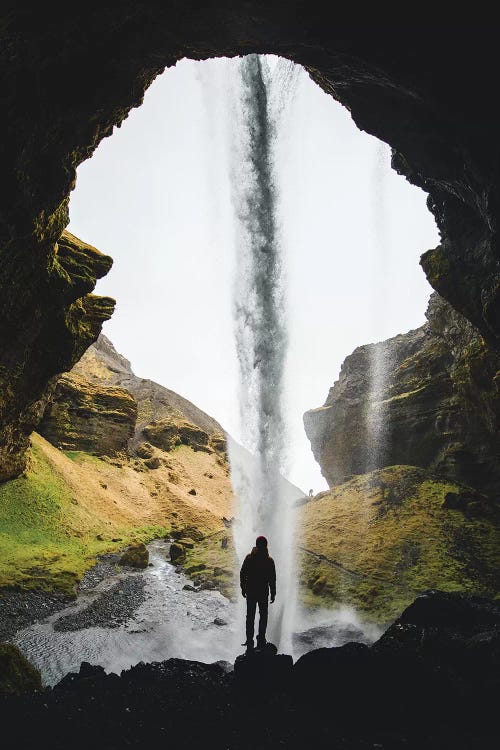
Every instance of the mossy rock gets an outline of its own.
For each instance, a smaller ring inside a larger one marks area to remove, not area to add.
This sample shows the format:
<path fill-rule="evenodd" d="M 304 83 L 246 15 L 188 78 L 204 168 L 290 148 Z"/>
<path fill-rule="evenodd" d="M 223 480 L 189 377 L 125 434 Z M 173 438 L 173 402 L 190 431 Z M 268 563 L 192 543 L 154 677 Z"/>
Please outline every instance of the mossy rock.
<path fill-rule="evenodd" d="M 188 538 L 181 538 L 179 539 L 178 540 L 178 544 L 183 546 L 183 548 L 188 549 L 193 549 L 195 545 L 195 543 L 192 539 Z"/>
<path fill-rule="evenodd" d="M 144 543 L 139 543 L 130 546 L 123 554 L 119 562 L 120 565 L 138 568 L 147 568 L 149 561 L 149 553 Z"/>
<path fill-rule="evenodd" d="M 313 593 L 317 595 L 323 593 L 325 589 L 327 584 L 327 580 L 325 576 L 319 576 L 313 583 L 311 587 Z"/>
<path fill-rule="evenodd" d="M 0 695 L 5 694 L 17 694 L 17 695 L 42 689 L 41 674 L 26 658 L 22 653 L 17 646 L 7 643 L 0 643 Z"/>
<path fill-rule="evenodd" d="M 135 452 L 137 456 L 143 459 L 148 459 L 153 457 L 154 453 L 154 449 L 151 444 L 147 442 L 142 442 L 137 448 Z"/>
<path fill-rule="evenodd" d="M 184 571 L 189 575 L 202 571 L 206 569 L 206 564 L 204 563 L 196 563 L 198 564 L 194 564 L 187 566 L 185 566 Z"/>
<path fill-rule="evenodd" d="M 185 559 L 186 553 L 185 548 L 181 545 L 175 542 L 173 542 L 170 547 L 170 559 L 172 563 L 176 562 L 180 563 Z"/>

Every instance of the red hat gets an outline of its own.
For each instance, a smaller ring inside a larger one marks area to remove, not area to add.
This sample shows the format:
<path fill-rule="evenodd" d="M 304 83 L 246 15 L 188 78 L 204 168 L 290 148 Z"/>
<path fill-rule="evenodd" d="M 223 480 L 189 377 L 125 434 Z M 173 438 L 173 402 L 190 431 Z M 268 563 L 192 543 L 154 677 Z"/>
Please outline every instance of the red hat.
<path fill-rule="evenodd" d="M 258 536 L 255 543 L 257 548 L 263 548 L 268 546 L 267 538 L 264 536 Z"/>

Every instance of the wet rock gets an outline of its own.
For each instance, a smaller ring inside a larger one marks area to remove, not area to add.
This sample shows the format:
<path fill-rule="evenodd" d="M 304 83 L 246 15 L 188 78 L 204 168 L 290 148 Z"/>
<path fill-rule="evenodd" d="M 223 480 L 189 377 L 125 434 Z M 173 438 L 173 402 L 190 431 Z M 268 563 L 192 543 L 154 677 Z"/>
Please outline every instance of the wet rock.
<path fill-rule="evenodd" d="M 184 561 L 186 555 L 185 548 L 181 545 L 175 542 L 173 542 L 170 547 L 169 555 L 170 553 L 170 559 L 172 563 Z"/>
<path fill-rule="evenodd" d="M 237 657 L 234 666 L 235 679 L 239 685 L 247 688 L 254 689 L 255 682 L 259 684 L 264 692 L 271 688 L 276 689 L 277 682 L 283 684 L 291 677 L 293 662 L 292 656 L 282 654 L 278 655 L 276 646 L 268 642 L 264 648 L 251 651 Z"/>
<path fill-rule="evenodd" d="M 149 561 L 149 553 L 144 543 L 139 543 L 132 545 L 124 552 L 119 561 L 119 564 L 123 566 L 128 566 L 136 568 L 147 568 Z"/>
<path fill-rule="evenodd" d="M 351 641 L 360 642 L 369 642 L 362 630 L 351 623 L 341 623 L 339 622 L 332 625 L 312 627 L 304 631 L 293 634 L 292 639 L 295 651 L 299 650 L 302 652 L 315 648 L 324 647 L 340 646 Z"/>
<path fill-rule="evenodd" d="M 40 672 L 27 660 L 18 647 L 12 644 L 4 643 L 0 643 L 0 696 L 3 694 L 14 694 L 19 695 L 37 690 L 41 690 L 42 686 Z"/>

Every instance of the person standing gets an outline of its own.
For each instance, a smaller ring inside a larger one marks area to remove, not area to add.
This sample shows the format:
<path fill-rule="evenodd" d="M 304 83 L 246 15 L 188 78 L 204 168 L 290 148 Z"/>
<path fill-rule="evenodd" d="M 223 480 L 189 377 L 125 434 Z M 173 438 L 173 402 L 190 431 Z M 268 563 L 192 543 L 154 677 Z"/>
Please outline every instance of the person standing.
<path fill-rule="evenodd" d="M 246 626 L 246 645 L 248 650 L 254 650 L 254 632 L 256 608 L 259 607 L 259 623 L 257 639 L 257 648 L 263 648 L 266 644 L 266 631 L 268 619 L 268 607 L 269 593 L 273 604 L 276 594 L 276 574 L 274 561 L 269 555 L 267 539 L 263 536 L 258 536 L 254 548 L 245 558 L 240 571 L 240 583 L 242 594 L 247 603 Z"/>

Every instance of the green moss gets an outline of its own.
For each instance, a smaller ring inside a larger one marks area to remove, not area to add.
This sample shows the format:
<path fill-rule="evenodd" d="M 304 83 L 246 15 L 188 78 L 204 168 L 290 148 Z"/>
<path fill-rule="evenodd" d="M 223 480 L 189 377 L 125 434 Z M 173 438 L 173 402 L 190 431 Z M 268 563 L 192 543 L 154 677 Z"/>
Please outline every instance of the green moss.
<path fill-rule="evenodd" d="M 147 542 L 168 532 L 164 526 L 146 526 L 139 528 L 123 527 L 113 527 L 113 538 L 119 538 L 118 543 L 109 539 L 109 528 L 102 522 L 89 523 L 72 501 L 71 491 L 54 471 L 45 458 L 43 452 L 34 444 L 30 452 L 29 468 L 24 476 L 0 485 L 0 586 L 50 591 L 57 590 L 73 597 L 75 584 L 95 562 L 97 555 L 118 550 L 133 542 Z M 87 455 L 86 460 L 99 460 Z"/>
<path fill-rule="evenodd" d="M 460 492 L 459 486 L 436 478 L 415 467 L 395 466 L 356 478 L 334 489 L 321 498 L 304 506 L 304 547 L 331 560 L 331 564 L 304 553 L 300 561 L 301 582 L 304 601 L 311 606 L 317 605 L 328 606 L 338 601 L 354 606 L 376 622 L 389 622 L 413 600 L 416 594 L 430 588 L 438 588 L 444 591 L 459 591 L 492 597 L 499 593 L 500 569 L 500 529 L 491 519 L 465 516 L 461 511 L 444 508 L 444 498 L 448 492 Z M 315 582 L 324 578 L 321 586 L 315 586 Z"/>
<path fill-rule="evenodd" d="M 237 590 L 236 581 L 237 560 L 231 536 L 226 530 L 221 531 L 206 537 L 195 545 L 194 549 L 187 549 L 184 569 L 202 580 L 211 580 L 221 592 L 229 598 L 234 597 Z M 227 547 L 222 548 L 222 540 L 226 536 L 228 540 Z"/>
<path fill-rule="evenodd" d="M 30 663 L 15 645 L 6 643 L 0 643 L 0 694 L 20 694 L 42 689 L 42 685 L 40 672 Z"/>

